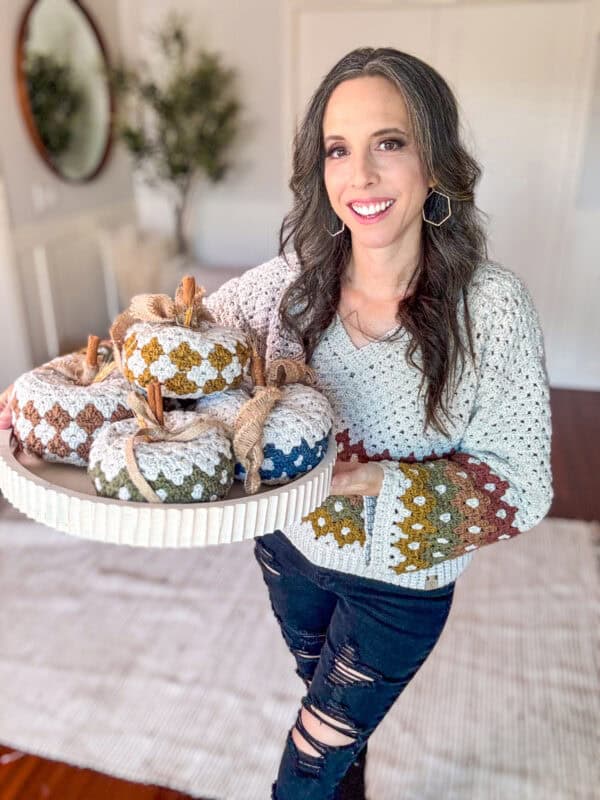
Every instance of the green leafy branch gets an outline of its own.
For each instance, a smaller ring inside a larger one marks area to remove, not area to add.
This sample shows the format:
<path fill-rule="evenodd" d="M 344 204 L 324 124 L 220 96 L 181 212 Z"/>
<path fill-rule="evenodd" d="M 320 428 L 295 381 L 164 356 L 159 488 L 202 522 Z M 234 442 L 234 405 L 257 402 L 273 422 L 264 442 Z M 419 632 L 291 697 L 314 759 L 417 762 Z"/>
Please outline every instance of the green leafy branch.
<path fill-rule="evenodd" d="M 201 174 L 216 183 L 224 177 L 231 165 L 229 158 L 230 147 L 238 132 L 240 105 L 235 89 L 235 71 L 223 66 L 219 55 L 202 50 L 191 53 L 183 19 L 172 15 L 155 38 L 165 67 L 162 80 L 156 79 L 145 66 L 132 68 L 121 65 L 110 69 L 109 76 L 116 95 L 121 102 L 115 130 L 133 158 L 135 167 L 142 172 L 146 181 L 152 185 L 167 185 L 175 191 L 175 229 L 178 253 L 187 251 L 183 228 L 184 214 L 194 179 Z"/>
<path fill-rule="evenodd" d="M 24 65 L 30 107 L 40 137 L 50 157 L 57 158 L 67 151 L 72 140 L 75 115 L 83 106 L 83 94 L 74 79 L 71 66 L 67 63 L 63 63 L 50 54 L 30 51 L 27 55 Z"/>

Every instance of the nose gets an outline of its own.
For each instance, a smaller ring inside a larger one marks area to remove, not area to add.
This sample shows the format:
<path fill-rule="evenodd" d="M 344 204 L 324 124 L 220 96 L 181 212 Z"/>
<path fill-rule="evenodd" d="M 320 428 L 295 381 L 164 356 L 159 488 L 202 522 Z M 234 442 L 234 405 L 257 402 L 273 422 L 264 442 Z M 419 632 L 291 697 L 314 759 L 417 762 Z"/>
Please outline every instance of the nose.
<path fill-rule="evenodd" d="M 354 153 L 352 157 L 352 169 L 351 184 L 353 188 L 363 188 L 371 185 L 376 182 L 377 176 L 374 160 L 369 150 L 365 152 L 359 153 Z"/>

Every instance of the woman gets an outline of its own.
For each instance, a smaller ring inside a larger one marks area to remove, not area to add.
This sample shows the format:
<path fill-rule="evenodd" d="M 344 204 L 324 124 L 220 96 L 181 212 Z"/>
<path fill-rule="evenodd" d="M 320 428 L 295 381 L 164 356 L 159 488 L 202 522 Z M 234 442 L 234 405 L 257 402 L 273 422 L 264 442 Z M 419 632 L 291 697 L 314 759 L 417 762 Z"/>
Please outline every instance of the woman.
<path fill-rule="evenodd" d="M 338 457 L 329 499 L 302 522 L 258 538 L 255 547 L 274 613 L 308 690 L 287 739 L 271 797 L 275 800 L 345 800 L 364 797 L 364 768 L 367 740 L 437 643 L 451 608 L 455 582 L 478 548 L 531 529 L 547 514 L 551 501 L 549 393 L 540 323 L 526 287 L 510 270 L 488 261 L 473 194 L 481 170 L 460 144 L 456 100 L 442 77 L 421 60 L 388 47 L 349 52 L 325 77 L 313 97 L 294 141 L 293 208 L 282 224 L 279 257 L 223 285 L 206 303 L 221 321 L 255 330 L 266 356 L 306 358 L 334 409 Z"/>

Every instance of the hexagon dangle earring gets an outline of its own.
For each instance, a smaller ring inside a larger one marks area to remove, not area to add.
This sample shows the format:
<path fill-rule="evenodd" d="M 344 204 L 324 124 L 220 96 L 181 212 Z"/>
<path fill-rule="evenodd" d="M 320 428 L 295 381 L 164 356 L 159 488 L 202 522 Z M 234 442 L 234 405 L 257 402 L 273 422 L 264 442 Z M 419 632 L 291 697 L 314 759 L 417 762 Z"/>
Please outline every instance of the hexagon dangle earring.
<path fill-rule="evenodd" d="M 439 195 L 446 200 L 447 206 L 447 212 L 440 221 L 437 222 L 427 218 L 425 214 L 425 207 L 423 207 L 422 212 L 422 216 L 424 221 L 429 224 L 434 226 L 439 227 L 445 223 L 449 219 L 452 214 L 451 204 L 449 196 L 437 191 L 432 188 L 429 194 L 427 195 L 426 200 L 434 194 L 438 194 Z"/>
<path fill-rule="evenodd" d="M 327 227 L 323 226 L 326 231 L 332 238 L 337 236 L 341 234 L 345 229 L 345 222 L 342 221 L 342 227 L 336 232 L 332 233 Z"/>

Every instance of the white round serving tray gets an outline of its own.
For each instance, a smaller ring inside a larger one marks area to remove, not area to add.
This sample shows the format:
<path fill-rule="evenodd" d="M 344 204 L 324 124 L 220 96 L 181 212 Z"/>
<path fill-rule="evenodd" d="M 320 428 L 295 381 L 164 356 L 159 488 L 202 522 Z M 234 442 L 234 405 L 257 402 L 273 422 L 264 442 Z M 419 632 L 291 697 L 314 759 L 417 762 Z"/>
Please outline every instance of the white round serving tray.
<path fill-rule="evenodd" d="M 123 545 L 150 547 L 193 547 L 236 542 L 272 532 L 297 521 L 320 505 L 328 496 L 333 466 L 337 452 L 335 438 L 331 436 L 328 449 L 320 464 L 302 477 L 282 486 L 264 487 L 254 495 L 245 495 L 242 482 L 235 481 L 226 500 L 215 502 L 180 504 L 145 503 L 116 500 L 97 496 L 93 485 L 84 468 L 46 462 L 34 456 L 15 452 L 16 442 L 9 431 L 0 431 L 0 490 L 12 505 L 32 519 L 53 528 L 82 538 Z"/>

